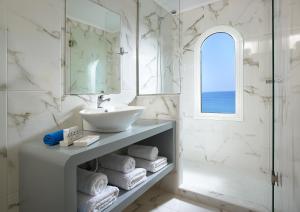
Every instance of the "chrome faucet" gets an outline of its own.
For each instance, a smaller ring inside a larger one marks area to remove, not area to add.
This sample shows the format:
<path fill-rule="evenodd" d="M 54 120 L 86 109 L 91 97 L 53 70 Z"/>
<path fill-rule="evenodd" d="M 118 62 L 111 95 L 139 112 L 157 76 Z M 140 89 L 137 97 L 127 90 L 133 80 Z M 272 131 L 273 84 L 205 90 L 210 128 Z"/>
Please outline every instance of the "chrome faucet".
<path fill-rule="evenodd" d="M 100 95 L 99 97 L 98 95 L 97 104 L 97 108 L 104 108 L 100 105 L 103 105 L 101 104 L 107 101 L 109 101 L 112 99 L 108 98 L 104 99 L 104 95 Z"/>

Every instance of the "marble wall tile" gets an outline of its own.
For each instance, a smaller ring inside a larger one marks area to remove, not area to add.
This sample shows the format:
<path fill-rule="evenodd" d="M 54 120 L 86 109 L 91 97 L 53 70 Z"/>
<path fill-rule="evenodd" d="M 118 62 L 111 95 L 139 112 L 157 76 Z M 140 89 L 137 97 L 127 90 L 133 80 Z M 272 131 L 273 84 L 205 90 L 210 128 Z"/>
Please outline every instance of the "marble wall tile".
<path fill-rule="evenodd" d="M 8 39 L 8 90 L 13 91 L 48 91 L 58 98 L 61 94 L 61 73 L 60 69 L 61 65 L 60 57 L 61 47 L 61 32 L 63 9 L 63 0 L 46 0 L 42 1 L 34 0 L 29 0 L 23 1 L 13 0 L 11 1 L 7 1 Z"/>
<path fill-rule="evenodd" d="M 178 106 L 179 96 L 177 95 L 159 95 L 157 96 L 140 96 L 136 97 L 134 101 L 130 104 L 136 105 L 145 106 L 146 108 L 142 115 L 142 118 L 149 119 L 158 119 L 177 120 L 178 118 L 178 110 L 179 110 Z"/>
<path fill-rule="evenodd" d="M 271 37 L 269 23 L 270 25 L 270 2 L 257 0 L 253 1 L 240 1 L 230 0 L 228 1 L 221 1 L 189 11 L 183 13 L 182 17 L 183 25 L 183 43 L 184 47 L 183 64 L 183 77 L 181 102 L 180 106 L 181 110 L 182 126 L 181 136 L 185 157 L 190 160 L 200 161 L 205 160 L 212 163 L 219 163 L 240 169 L 245 169 L 250 172 L 268 172 L 270 159 L 269 150 L 270 146 L 271 106 L 271 86 L 266 84 L 266 80 L 271 79 Z M 197 120 L 193 119 L 193 104 L 194 100 L 193 93 L 193 80 L 194 62 L 193 45 L 200 34 L 209 28 L 221 24 L 230 25 L 236 28 L 243 35 L 244 41 L 244 121 L 240 122 L 228 121 Z M 252 108 L 256 108 L 255 112 Z"/>
<path fill-rule="evenodd" d="M 48 93 L 34 92 L 18 92 L 14 93 L 8 93 L 8 108 L 7 112 L 8 120 L 7 124 L 8 126 L 7 132 L 8 136 L 8 142 L 7 146 L 8 150 L 8 190 L 9 194 L 18 192 L 18 153 L 20 144 L 34 139 L 38 139 L 42 141 L 43 136 L 47 131 L 56 130 L 58 129 L 56 122 L 54 113 L 59 111 L 61 106 L 60 99 L 54 97 Z"/>
<path fill-rule="evenodd" d="M 96 95 L 89 96 L 85 95 L 63 95 L 62 90 L 63 81 L 62 50 L 63 37 L 61 32 L 64 19 L 64 0 L 44 0 L 40 1 L 34 0 L 23 1 L 13 0 L 7 1 L 8 35 L 7 49 L 8 55 L 8 70 L 0 71 L 1 76 L 8 74 L 8 80 L 7 109 L 0 114 L 2 124 L 4 114 L 9 119 L 4 124 L 7 128 L 7 157 L 7 173 L 2 174 L 3 168 L 1 160 L 1 169 L 0 180 L 4 179 L 8 191 L 4 190 L 4 197 L 0 196 L 0 200 L 5 202 L 8 206 L 3 211 L 18 211 L 19 202 L 18 197 L 19 186 L 18 171 L 18 152 L 21 144 L 34 139 L 42 140 L 43 135 L 47 132 L 76 125 L 81 126 L 82 122 L 78 112 L 85 107 L 96 107 Z M 104 0 L 94 1 L 121 14 L 122 21 L 121 44 L 128 53 L 121 58 L 121 74 L 122 86 L 121 93 L 110 95 L 112 104 L 129 104 L 136 95 L 136 8 L 136 1 L 132 0 L 118 1 Z M 6 86 L 1 86 L 1 96 L 5 90 Z"/>
<path fill-rule="evenodd" d="M 239 0 L 223 0 L 190 10 L 182 13 L 183 31 L 182 41 L 183 45 L 183 64 L 182 93 L 180 103 L 180 131 L 179 138 L 182 150 L 182 156 L 181 160 L 188 161 L 193 161 L 199 164 L 199 170 L 201 170 L 200 162 L 216 167 L 218 166 L 227 167 L 242 173 L 247 173 L 253 177 L 262 176 L 267 185 L 270 174 L 271 152 L 271 130 L 272 89 L 271 84 L 267 84 L 266 81 L 271 79 L 272 75 L 271 58 L 272 53 L 271 44 L 271 1 L 251 0 L 237 1 Z M 233 27 L 240 32 L 244 40 L 244 52 L 243 71 L 244 77 L 243 98 L 243 121 L 231 121 L 194 119 L 193 115 L 194 107 L 194 45 L 201 34 L 210 28 L 219 25 L 228 25 Z M 258 191 L 264 196 L 271 195 L 271 191 L 262 189 Z M 270 207 L 270 203 L 266 203 L 266 207 Z M 223 193 L 225 196 L 230 194 Z M 241 197 L 240 201 L 245 197 Z"/>
<path fill-rule="evenodd" d="M 183 30 L 183 44 L 184 52 L 193 51 L 193 45 L 199 36 L 208 29 L 213 26 L 222 25 L 227 25 L 231 26 L 235 28 L 241 33 L 244 38 L 271 33 L 271 24 L 270 20 L 271 14 L 271 0 L 264 1 L 260 0 L 250 1 L 228 0 L 223 0 L 211 4 L 193 9 L 188 12 L 184 12 L 184 19 L 189 21 L 183 21 L 184 25 Z"/>

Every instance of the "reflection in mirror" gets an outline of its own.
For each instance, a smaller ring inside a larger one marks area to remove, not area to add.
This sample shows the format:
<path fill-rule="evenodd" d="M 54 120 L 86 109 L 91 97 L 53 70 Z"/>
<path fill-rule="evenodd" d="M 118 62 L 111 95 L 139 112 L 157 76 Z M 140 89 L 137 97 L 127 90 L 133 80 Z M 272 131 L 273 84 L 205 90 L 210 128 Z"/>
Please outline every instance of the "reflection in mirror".
<path fill-rule="evenodd" d="M 67 0 L 66 9 L 66 55 L 66 93 L 71 94 L 95 94 L 102 93 L 107 94 L 120 93 L 121 86 L 120 75 L 120 51 L 120 15 L 109 10 L 91 1 L 85 0 Z"/>
<path fill-rule="evenodd" d="M 139 89 L 139 95 L 154 94 L 169 94 L 180 93 L 180 20 L 179 22 L 180 14 L 180 0 L 139 0 L 139 15 L 138 19 L 139 25 L 139 83 L 138 81 Z"/>

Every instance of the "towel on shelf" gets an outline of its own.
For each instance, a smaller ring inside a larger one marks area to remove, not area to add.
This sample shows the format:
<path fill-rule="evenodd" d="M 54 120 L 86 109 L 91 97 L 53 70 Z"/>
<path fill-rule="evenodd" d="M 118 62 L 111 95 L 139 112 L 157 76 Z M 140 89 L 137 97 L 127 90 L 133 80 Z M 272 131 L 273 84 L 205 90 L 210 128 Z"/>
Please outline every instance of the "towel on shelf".
<path fill-rule="evenodd" d="M 102 157 L 98 159 L 99 163 L 101 167 L 118 171 L 125 173 L 128 173 L 134 170 L 135 168 L 135 161 L 132 157 L 124 155 L 117 154 L 113 153 L 114 154 L 109 154 Z"/>
<path fill-rule="evenodd" d="M 99 212 L 104 210 L 114 203 L 113 202 L 117 199 L 119 193 L 119 189 L 117 187 L 111 186 L 107 186 L 104 191 L 99 194 L 95 196 L 91 196 L 80 192 L 77 192 L 77 211 L 80 212 Z"/>
<path fill-rule="evenodd" d="M 101 173 L 95 172 L 93 172 L 79 168 L 77 170 L 77 187 L 78 191 L 91 195 L 97 195 L 103 191 L 106 187 L 108 183 L 108 181 L 107 176 Z"/>
<path fill-rule="evenodd" d="M 109 169 L 107 169 L 99 167 L 98 171 L 99 171 L 107 175 L 109 183 L 110 184 L 117 186 L 126 190 L 130 190 L 146 180 L 147 178 L 146 174 L 147 172 L 145 169 L 141 168 L 137 168 L 135 169 L 131 172 L 125 174 L 125 173 L 120 172 Z"/>
<path fill-rule="evenodd" d="M 44 143 L 47 145 L 51 146 L 59 144 L 59 142 L 63 140 L 64 138 L 64 130 L 60 130 L 50 133 L 46 134 L 43 139 Z"/>
<path fill-rule="evenodd" d="M 136 167 L 141 168 L 143 168 L 150 172 L 156 172 L 160 170 L 168 164 L 167 162 L 167 158 L 165 157 L 158 156 L 157 160 L 151 161 L 139 158 L 134 158 L 136 162 Z"/>
<path fill-rule="evenodd" d="M 133 145 L 128 148 L 128 155 L 130 155 L 130 156 L 144 159 L 154 161 L 152 160 L 156 160 L 158 156 L 158 148 L 154 146 L 135 145 L 134 145 Z"/>

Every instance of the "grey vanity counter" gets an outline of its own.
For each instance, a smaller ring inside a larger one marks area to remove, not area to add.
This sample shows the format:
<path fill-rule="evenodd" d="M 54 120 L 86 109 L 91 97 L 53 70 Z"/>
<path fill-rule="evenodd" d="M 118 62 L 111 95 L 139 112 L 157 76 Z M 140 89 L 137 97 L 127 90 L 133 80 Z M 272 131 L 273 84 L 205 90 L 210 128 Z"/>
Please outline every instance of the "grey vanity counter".
<path fill-rule="evenodd" d="M 76 211 L 77 204 L 76 203 L 77 194 L 76 183 L 76 170 L 78 165 L 104 155 L 118 150 L 135 143 L 140 142 L 158 146 L 160 153 L 168 158 L 169 164 L 166 168 L 159 173 L 155 173 L 149 177 L 149 182 L 134 189 L 128 192 L 120 192 L 120 197 L 114 205 L 108 211 L 118 211 L 122 209 L 144 192 L 164 176 L 174 169 L 175 163 L 175 122 L 163 120 L 138 120 L 129 131 L 114 133 L 98 133 L 85 131 L 84 134 L 88 135 L 92 134 L 96 134 L 101 136 L 99 141 L 87 147 L 77 147 L 73 146 L 65 147 L 56 146 L 50 147 L 46 145 L 41 141 L 34 141 L 26 143 L 21 147 L 20 154 L 20 189 L 21 211 L 48 211 L 62 211 L 66 212 Z"/>

